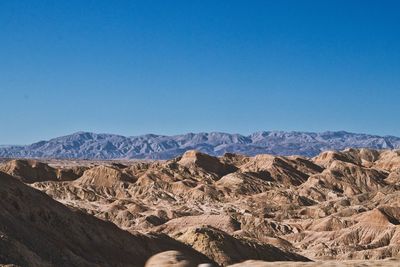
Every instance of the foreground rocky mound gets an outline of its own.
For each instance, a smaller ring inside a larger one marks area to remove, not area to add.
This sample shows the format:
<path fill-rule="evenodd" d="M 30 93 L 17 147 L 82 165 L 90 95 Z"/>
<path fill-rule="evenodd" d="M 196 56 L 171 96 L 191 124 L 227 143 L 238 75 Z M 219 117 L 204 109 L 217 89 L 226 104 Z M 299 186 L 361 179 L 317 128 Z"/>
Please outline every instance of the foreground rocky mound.
<path fill-rule="evenodd" d="M 11 263 L 23 266 L 143 266 L 147 259 L 158 252 L 173 249 L 179 250 L 191 257 L 192 261 L 198 263 L 213 262 L 206 257 L 166 236 L 158 235 L 145 235 L 137 233 L 127 233 L 111 223 L 102 221 L 81 212 L 71 210 L 42 193 L 25 185 L 8 175 L 0 172 L 0 263 Z"/>
<path fill-rule="evenodd" d="M 19 174 L 4 168 L 17 179 L 27 182 L 31 186 L 44 192 L 63 204 L 112 223 L 134 235 L 138 235 L 138 231 L 147 237 L 164 239 L 194 250 L 204 257 L 223 266 L 244 262 L 258 264 L 271 261 L 381 260 L 400 257 L 400 150 L 348 149 L 340 152 L 327 151 L 311 159 L 298 156 L 284 156 L 261 155 L 250 157 L 228 153 L 221 157 L 213 157 L 197 151 L 188 151 L 178 158 L 166 161 L 113 163 L 109 162 L 95 166 L 90 166 L 74 180 L 45 179 L 47 174 L 30 180 L 30 174 Z M 149 260 L 149 266 L 155 266 L 161 262 L 170 262 L 179 266 L 191 266 L 194 255 L 168 245 L 154 250 L 175 250 Z"/>
<path fill-rule="evenodd" d="M 257 242 L 254 240 L 234 238 L 234 237 L 222 231 L 208 226 L 204 227 L 194 227 L 186 229 L 183 233 L 179 233 L 174 235 L 176 239 L 189 245 L 198 251 L 213 259 L 219 264 L 224 265 L 243 261 L 249 259 L 257 259 L 269 261 L 309 261 L 308 259 L 294 253 L 283 251 L 269 244 L 264 244 Z"/>

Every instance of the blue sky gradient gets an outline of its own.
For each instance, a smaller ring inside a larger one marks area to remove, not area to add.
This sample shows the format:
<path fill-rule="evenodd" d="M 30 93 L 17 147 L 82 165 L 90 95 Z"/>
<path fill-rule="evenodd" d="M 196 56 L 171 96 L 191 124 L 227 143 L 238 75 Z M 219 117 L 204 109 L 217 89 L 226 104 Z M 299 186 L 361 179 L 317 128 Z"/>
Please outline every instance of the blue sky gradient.
<path fill-rule="evenodd" d="M 260 130 L 284 130 L 315 131 L 338 130 L 400 136 L 400 1 L 234 1 L 201 0 L 181 1 L 76 1 L 24 1 L 2 0 L 0 4 L 0 126 L 0 144 L 24 144 L 82 130 L 130 135 L 150 133 L 167 134 L 208 131 L 221 131 L 245 134 Z"/>

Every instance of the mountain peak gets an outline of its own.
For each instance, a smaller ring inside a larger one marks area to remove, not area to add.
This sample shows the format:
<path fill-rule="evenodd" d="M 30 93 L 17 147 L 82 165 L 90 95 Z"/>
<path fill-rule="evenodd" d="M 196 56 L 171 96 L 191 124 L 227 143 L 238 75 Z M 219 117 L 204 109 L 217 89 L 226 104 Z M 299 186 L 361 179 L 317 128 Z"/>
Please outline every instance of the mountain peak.
<path fill-rule="evenodd" d="M 105 159 L 137 158 L 146 159 L 169 159 L 180 155 L 189 150 L 195 150 L 215 156 L 222 156 L 225 152 L 249 155 L 265 154 L 284 155 L 300 155 L 308 157 L 313 157 L 325 150 L 342 150 L 349 147 L 358 148 L 385 149 L 400 149 L 400 137 L 384 137 L 375 135 L 352 133 L 344 131 L 329 131 L 318 133 L 311 132 L 259 131 L 247 136 L 239 134 L 232 134 L 220 132 L 210 132 L 192 133 L 170 136 L 151 134 L 127 137 L 113 134 L 100 134 L 82 131 L 72 134 L 55 138 L 48 141 L 43 141 L 25 146 L 12 146 L 0 147 L 0 157 L 19 158 L 54 158 Z"/>

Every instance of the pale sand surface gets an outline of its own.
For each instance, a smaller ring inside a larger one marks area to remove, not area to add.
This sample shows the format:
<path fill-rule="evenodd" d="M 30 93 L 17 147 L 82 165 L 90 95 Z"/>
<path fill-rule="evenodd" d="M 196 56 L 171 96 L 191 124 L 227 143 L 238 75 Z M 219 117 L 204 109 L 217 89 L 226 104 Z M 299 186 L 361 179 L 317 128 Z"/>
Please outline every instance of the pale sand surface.
<path fill-rule="evenodd" d="M 317 266 L 326 267 L 400 267 L 400 259 L 387 259 L 385 260 L 364 260 L 366 261 L 361 260 L 351 261 L 353 260 L 347 261 L 328 261 L 306 262 L 273 262 L 251 261 L 246 261 L 242 263 L 231 265 L 228 267 L 247 267 L 245 266 L 254 267 L 270 267 L 274 266 L 285 267 L 319 267 Z"/>

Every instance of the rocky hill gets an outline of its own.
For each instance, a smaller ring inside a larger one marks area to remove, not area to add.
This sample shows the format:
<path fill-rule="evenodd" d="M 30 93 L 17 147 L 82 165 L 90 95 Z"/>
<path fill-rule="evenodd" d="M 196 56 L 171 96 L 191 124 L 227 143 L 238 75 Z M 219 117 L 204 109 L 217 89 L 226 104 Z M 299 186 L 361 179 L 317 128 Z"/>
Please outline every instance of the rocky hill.
<path fill-rule="evenodd" d="M 400 150 L 347 149 L 342 151 L 325 151 L 314 157 L 261 155 L 251 157 L 230 153 L 215 157 L 196 151 L 188 151 L 181 156 L 167 161 L 123 162 L 106 161 L 90 165 L 72 160 L 65 165 L 40 162 L 33 160 L 11 160 L 0 164 L 0 263 L 11 263 L 25 266 L 109 266 L 142 266 L 147 259 L 146 266 L 196 266 L 200 263 L 206 263 L 210 266 L 254 266 L 270 266 L 269 261 L 317 261 L 312 265 L 290 263 L 282 266 L 341 266 L 395 266 L 399 266 L 400 248 Z M 373 265 L 364 264 L 370 260 L 375 260 Z"/>
<path fill-rule="evenodd" d="M 0 147 L 0 157 L 13 158 L 66 158 L 89 159 L 170 159 L 176 157 L 189 150 L 197 150 L 213 156 L 220 156 L 227 152 L 248 155 L 266 154 L 283 155 L 299 155 L 311 157 L 327 150 L 342 150 L 349 147 L 358 148 L 383 149 L 393 149 L 400 148 L 400 138 L 391 136 L 380 136 L 342 132 L 326 132 L 320 133 L 271 131 L 273 132 L 259 132 L 246 136 L 238 134 L 218 133 L 219 132 L 176 135 L 178 136 L 147 135 L 131 137 L 116 135 L 81 132 L 40 142 L 25 146 L 14 146 Z"/>
<path fill-rule="evenodd" d="M 166 250 L 175 249 L 182 251 L 198 263 L 213 262 L 205 256 L 189 247 L 164 235 L 148 235 L 137 233 L 129 233 L 108 222 L 103 221 L 78 210 L 71 209 L 54 200 L 45 194 L 26 185 L 9 175 L 0 171 L 0 264 L 14 264 L 22 266 L 143 266 L 148 258 L 155 254 Z"/>

